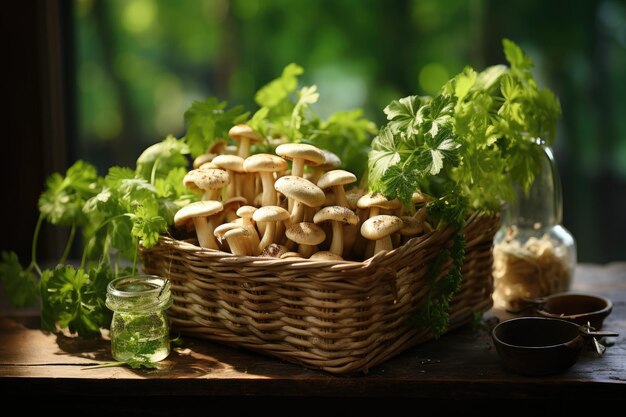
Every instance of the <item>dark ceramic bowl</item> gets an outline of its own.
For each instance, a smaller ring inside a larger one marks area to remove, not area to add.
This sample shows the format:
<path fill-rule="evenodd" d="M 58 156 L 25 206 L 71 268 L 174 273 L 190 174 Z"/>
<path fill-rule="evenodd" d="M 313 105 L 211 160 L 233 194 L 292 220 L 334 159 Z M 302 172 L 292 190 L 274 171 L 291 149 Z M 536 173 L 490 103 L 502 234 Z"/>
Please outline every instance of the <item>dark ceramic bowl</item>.
<path fill-rule="evenodd" d="M 492 338 L 505 370 L 524 375 L 548 375 L 563 372 L 572 366 L 577 360 L 585 344 L 578 325 L 568 321 L 558 319 L 534 317 L 524 317 L 508 320 L 500 323 L 492 330 Z"/>
<path fill-rule="evenodd" d="M 597 330 L 601 329 L 605 318 L 612 312 L 612 302 L 607 298 L 595 295 L 572 293 L 560 293 L 544 298 L 536 307 L 537 314 L 549 318 L 555 318 L 567 320 L 583 326 L 588 324 L 592 327 Z"/>

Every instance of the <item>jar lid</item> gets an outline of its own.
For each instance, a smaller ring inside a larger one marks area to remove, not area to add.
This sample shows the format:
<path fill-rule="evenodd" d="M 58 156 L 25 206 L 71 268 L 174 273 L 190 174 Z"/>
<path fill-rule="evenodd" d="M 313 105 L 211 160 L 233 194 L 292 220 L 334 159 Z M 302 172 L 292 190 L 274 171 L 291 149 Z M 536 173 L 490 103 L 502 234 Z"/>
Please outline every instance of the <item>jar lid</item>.
<path fill-rule="evenodd" d="M 143 312 L 167 309 L 171 304 L 171 285 L 168 279 L 152 275 L 139 274 L 130 276 L 120 277 L 111 281 L 107 287 L 107 293 L 106 306 L 113 311 L 128 312 Z"/>

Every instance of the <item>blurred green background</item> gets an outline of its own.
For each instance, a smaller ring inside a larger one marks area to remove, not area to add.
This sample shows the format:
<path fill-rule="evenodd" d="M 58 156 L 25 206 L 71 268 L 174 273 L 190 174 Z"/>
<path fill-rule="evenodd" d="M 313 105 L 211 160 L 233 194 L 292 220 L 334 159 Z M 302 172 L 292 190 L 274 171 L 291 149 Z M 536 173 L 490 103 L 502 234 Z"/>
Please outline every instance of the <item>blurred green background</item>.
<path fill-rule="evenodd" d="M 380 124 L 384 117 L 382 110 L 391 100 L 411 94 L 433 94 L 447 80 L 469 64 L 477 69 L 504 62 L 500 41 L 505 36 L 517 42 L 535 61 L 535 74 L 540 86 L 552 88 L 560 98 L 564 112 L 555 149 L 564 189 L 564 224 L 576 236 L 581 262 L 626 261 L 626 99 L 626 2 L 622 0 L 572 1 L 508 0 L 230 0 L 74 0 L 73 7 L 74 56 L 76 145 L 74 157 L 94 162 L 103 173 L 111 164 L 132 165 L 142 149 L 172 133 L 178 137 L 184 135 L 183 113 L 192 101 L 212 95 L 253 109 L 253 92 L 277 75 L 291 61 L 305 67 L 304 84 L 317 84 L 322 97 L 314 109 L 323 116 L 335 111 L 362 107 L 367 117 Z"/>

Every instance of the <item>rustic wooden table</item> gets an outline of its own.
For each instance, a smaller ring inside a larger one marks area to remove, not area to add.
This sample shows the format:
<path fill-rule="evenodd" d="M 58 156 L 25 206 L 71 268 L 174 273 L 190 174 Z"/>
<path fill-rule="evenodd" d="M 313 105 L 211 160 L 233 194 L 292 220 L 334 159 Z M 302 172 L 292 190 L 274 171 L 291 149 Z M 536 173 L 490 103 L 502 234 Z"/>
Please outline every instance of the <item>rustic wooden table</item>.
<path fill-rule="evenodd" d="M 39 330 L 38 319 L 32 316 L 0 316 L 0 390 L 4 395 L 16 393 L 67 395 L 72 396 L 156 396 L 160 398 L 172 396 L 207 397 L 211 400 L 224 400 L 231 406 L 256 399 L 278 398 L 357 399 L 363 404 L 382 398 L 410 399 L 414 401 L 437 399 L 440 408 L 451 400 L 502 398 L 544 398 L 604 400 L 626 398 L 626 263 L 602 266 L 582 265 L 577 269 L 574 290 L 601 294 L 613 300 L 615 309 L 605 322 L 605 329 L 621 333 L 602 358 L 596 358 L 591 350 L 586 351 L 575 366 L 562 375 L 537 378 L 514 375 L 503 371 L 487 331 L 464 328 L 412 349 L 363 375 L 348 377 L 334 376 L 249 352 L 195 339 L 186 339 L 187 346 L 175 349 L 171 356 L 155 370 L 135 370 L 124 368 L 84 369 L 97 362 L 110 361 L 109 344 L 106 340 L 86 341 L 61 335 L 46 334 Z"/>

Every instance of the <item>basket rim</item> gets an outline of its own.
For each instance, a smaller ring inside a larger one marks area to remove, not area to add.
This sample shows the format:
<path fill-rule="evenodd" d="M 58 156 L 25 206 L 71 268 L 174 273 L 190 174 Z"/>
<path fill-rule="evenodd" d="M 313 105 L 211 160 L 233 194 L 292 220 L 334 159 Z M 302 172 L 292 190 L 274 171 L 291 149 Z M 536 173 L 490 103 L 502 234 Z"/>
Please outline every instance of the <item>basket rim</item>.
<path fill-rule="evenodd" d="M 300 264 L 309 268 L 318 266 L 326 268 L 330 267 L 340 269 L 368 268 L 378 264 L 385 259 L 393 257 L 415 246 L 426 244 L 432 238 L 441 234 L 452 234 L 455 228 L 448 226 L 410 239 L 404 244 L 389 251 L 382 251 L 369 258 L 361 261 L 347 260 L 321 260 L 297 257 L 287 258 L 277 258 L 264 256 L 242 255 L 235 255 L 229 252 L 207 248 L 203 248 L 190 242 L 194 239 L 179 240 L 170 236 L 160 235 L 158 244 L 154 247 L 161 245 L 172 246 L 178 250 L 192 252 L 199 256 L 203 255 L 212 257 L 219 256 L 222 263 L 231 264 L 254 262 L 260 266 L 264 261 L 273 266 L 296 266 Z M 491 218 L 498 217 L 498 215 L 479 212 L 473 212 L 467 219 L 462 229 L 467 228 L 482 218 Z M 154 249 L 141 246 L 142 252 L 150 252 Z"/>

